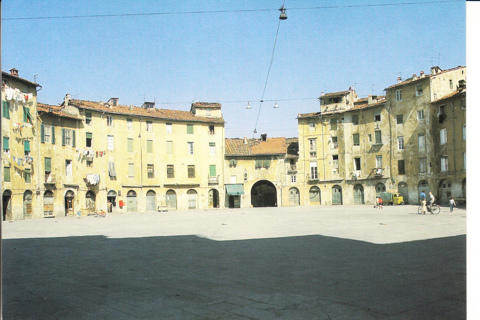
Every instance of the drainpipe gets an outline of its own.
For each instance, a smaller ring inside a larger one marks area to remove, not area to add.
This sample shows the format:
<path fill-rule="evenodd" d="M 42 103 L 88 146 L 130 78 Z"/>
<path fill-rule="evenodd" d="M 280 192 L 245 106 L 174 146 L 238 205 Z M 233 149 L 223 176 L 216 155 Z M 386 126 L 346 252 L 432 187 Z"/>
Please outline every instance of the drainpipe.
<path fill-rule="evenodd" d="M 454 173 L 454 179 L 456 182 L 457 175 L 456 160 L 455 139 L 454 122 L 455 124 L 454 117 L 454 103 L 452 100 L 451 104 L 452 112 L 452 134 L 453 152 L 453 157 L 454 167 L 453 165 Z M 462 135 L 463 133 L 463 126 L 462 128 Z"/>

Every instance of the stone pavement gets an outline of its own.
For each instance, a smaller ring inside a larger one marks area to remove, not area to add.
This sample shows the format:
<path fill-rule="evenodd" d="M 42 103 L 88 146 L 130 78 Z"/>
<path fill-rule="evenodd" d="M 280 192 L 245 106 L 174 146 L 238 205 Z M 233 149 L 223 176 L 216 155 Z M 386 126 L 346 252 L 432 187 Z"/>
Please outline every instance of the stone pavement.
<path fill-rule="evenodd" d="M 3 222 L 3 319 L 466 319 L 466 210 L 457 208 L 451 213 L 444 207 L 439 215 L 417 215 L 415 206 L 388 206 L 381 210 L 366 206 L 255 208 L 109 215 L 105 218 L 83 217 Z"/>

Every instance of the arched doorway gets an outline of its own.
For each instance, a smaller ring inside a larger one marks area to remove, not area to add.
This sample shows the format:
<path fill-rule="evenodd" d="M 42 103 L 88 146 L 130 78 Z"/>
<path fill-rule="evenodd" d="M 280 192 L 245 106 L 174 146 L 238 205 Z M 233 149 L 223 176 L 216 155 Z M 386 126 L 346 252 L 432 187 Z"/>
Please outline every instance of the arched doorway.
<path fill-rule="evenodd" d="M 85 207 L 89 213 L 91 213 L 95 212 L 96 208 L 96 196 L 94 192 L 90 190 L 86 193 L 85 200 Z"/>
<path fill-rule="evenodd" d="M 310 204 L 313 205 L 320 205 L 321 203 L 321 197 L 320 188 L 316 186 L 314 186 L 310 188 L 309 193 Z"/>
<path fill-rule="evenodd" d="M 209 190 L 209 208 L 219 208 L 219 194 L 218 190 L 214 189 L 210 189 L 212 190 Z"/>
<path fill-rule="evenodd" d="M 293 187 L 289 189 L 289 205 L 292 206 L 299 206 L 300 204 L 300 195 L 299 190 L 295 187 Z"/>
<path fill-rule="evenodd" d="M 399 192 L 402 196 L 405 203 L 408 203 L 408 187 L 406 183 L 404 182 L 400 182 L 398 185 L 398 194 Z"/>
<path fill-rule="evenodd" d="M 33 196 L 32 191 L 28 190 L 24 192 L 23 201 L 23 210 L 24 218 L 31 218 L 32 216 L 33 211 L 32 206 L 32 202 Z"/>
<path fill-rule="evenodd" d="M 168 190 L 166 194 L 166 200 L 167 206 L 169 210 L 176 210 L 177 206 L 177 199 L 176 194 L 174 190 Z"/>
<path fill-rule="evenodd" d="M 134 190 L 130 190 L 127 194 L 127 212 L 137 212 L 138 210 L 138 205 L 136 192 Z"/>
<path fill-rule="evenodd" d="M 364 189 L 362 185 L 358 184 L 357 183 L 354 187 L 354 205 L 360 205 L 364 204 Z"/>
<path fill-rule="evenodd" d="M 3 209 L 2 207 L 3 215 L 3 220 L 11 220 L 12 218 L 12 204 L 11 206 L 12 192 L 9 190 L 5 190 L 3 193 L 2 198 Z"/>
<path fill-rule="evenodd" d="M 44 217 L 52 217 L 54 214 L 54 194 L 51 190 L 47 190 L 44 194 L 43 199 L 44 213 Z"/>
<path fill-rule="evenodd" d="M 452 195 L 451 183 L 449 180 L 445 179 L 446 180 L 442 180 L 439 185 L 438 196 L 438 200 L 435 202 L 440 203 L 448 203 L 449 200 Z"/>
<path fill-rule="evenodd" d="M 277 191 L 275 187 L 271 182 L 264 180 L 255 183 L 252 188 L 251 193 L 251 203 L 253 207 L 277 207 Z"/>
<path fill-rule="evenodd" d="M 146 195 L 146 210 L 149 211 L 156 211 L 157 206 L 156 205 L 156 195 L 155 191 L 151 190 L 149 190 Z"/>
<path fill-rule="evenodd" d="M 340 186 L 336 185 L 335 184 L 332 188 L 332 205 L 341 205 L 343 204 L 342 189 Z"/>
<path fill-rule="evenodd" d="M 191 189 L 187 191 L 188 205 L 188 209 L 197 209 L 197 193 L 195 190 Z"/>
<path fill-rule="evenodd" d="M 113 212 L 113 211 L 116 206 L 117 198 L 117 194 L 114 190 L 110 190 L 107 194 L 107 209 L 109 213 Z"/>
<path fill-rule="evenodd" d="M 424 181 L 420 181 L 418 185 L 418 199 L 420 199 L 420 193 L 423 192 L 426 194 L 428 200 L 428 195 L 430 191 L 430 188 L 428 182 L 423 180 Z"/>
<path fill-rule="evenodd" d="M 385 192 L 386 192 L 386 188 L 384 184 L 380 182 L 381 183 L 377 183 L 375 187 L 376 195 L 378 196 L 380 193 Z"/>
<path fill-rule="evenodd" d="M 65 199 L 64 197 L 65 203 L 65 216 L 72 215 L 74 214 L 74 201 L 75 195 L 73 191 L 72 190 L 68 190 L 65 195 Z"/>

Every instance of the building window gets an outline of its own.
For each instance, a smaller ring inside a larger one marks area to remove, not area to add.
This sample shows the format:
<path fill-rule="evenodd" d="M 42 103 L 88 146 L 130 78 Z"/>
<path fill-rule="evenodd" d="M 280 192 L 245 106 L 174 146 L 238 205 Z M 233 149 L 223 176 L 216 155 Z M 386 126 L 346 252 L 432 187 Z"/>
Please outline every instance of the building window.
<path fill-rule="evenodd" d="M 193 124 L 187 124 L 187 134 L 194 134 L 194 128 Z"/>
<path fill-rule="evenodd" d="M 167 178 L 174 178 L 174 165 L 167 165 Z"/>
<path fill-rule="evenodd" d="M 297 182 L 297 178 L 296 175 L 291 175 L 291 183 L 296 183 Z"/>
<path fill-rule="evenodd" d="M 376 158 L 376 168 L 383 168 L 383 160 L 382 155 L 377 155 Z"/>
<path fill-rule="evenodd" d="M 334 168 L 338 168 L 339 166 L 339 156 L 337 155 L 332 155 L 332 167 Z"/>
<path fill-rule="evenodd" d="M 85 112 L 85 123 L 87 124 L 91 124 L 92 120 L 92 113 L 90 112 Z"/>
<path fill-rule="evenodd" d="M 45 157 L 44 160 L 44 167 L 45 175 L 47 178 L 50 174 L 52 170 L 51 163 L 51 158 L 47 157 Z"/>
<path fill-rule="evenodd" d="M 352 115 L 352 124 L 354 125 L 358 125 L 359 123 L 359 115 Z"/>
<path fill-rule="evenodd" d="M 3 137 L 3 152 L 9 154 L 10 152 L 9 141 L 9 137 Z"/>
<path fill-rule="evenodd" d="M 134 178 L 135 176 L 135 164 L 133 163 L 128 163 L 128 177 L 130 178 Z"/>
<path fill-rule="evenodd" d="M 31 121 L 29 122 L 33 123 L 32 119 L 33 119 L 32 115 L 30 113 L 30 108 L 24 106 L 23 109 L 23 122 L 27 123 L 27 122 Z"/>
<path fill-rule="evenodd" d="M 93 134 L 91 132 L 87 132 L 86 135 L 86 147 L 92 147 Z"/>
<path fill-rule="evenodd" d="M 235 168 L 237 165 L 237 160 L 235 159 L 230 159 L 229 162 L 229 167 Z"/>
<path fill-rule="evenodd" d="M 427 158 L 420 158 L 419 161 L 419 172 L 422 173 L 426 173 L 427 171 Z"/>
<path fill-rule="evenodd" d="M 216 146 L 214 142 L 210 142 L 209 145 L 209 155 L 211 156 L 215 156 L 216 154 Z"/>
<path fill-rule="evenodd" d="M 330 130 L 337 130 L 337 119 L 335 118 L 331 118 L 330 121 Z"/>
<path fill-rule="evenodd" d="M 188 178 L 195 178 L 195 165 L 188 165 Z"/>
<path fill-rule="evenodd" d="M 315 180 L 318 179 L 318 172 L 317 163 L 315 160 L 314 162 L 310 162 L 310 178 L 311 180 Z"/>
<path fill-rule="evenodd" d="M 440 160 L 441 160 L 441 171 L 444 172 L 448 171 L 448 160 L 447 156 L 442 156 Z"/>
<path fill-rule="evenodd" d="M 173 133 L 173 127 L 172 123 L 166 123 L 166 133 L 169 134 Z"/>
<path fill-rule="evenodd" d="M 416 92 L 416 96 L 420 96 L 423 95 L 423 84 L 419 83 L 421 84 L 417 84 L 415 87 Z"/>
<path fill-rule="evenodd" d="M 466 141 L 466 125 L 463 125 L 463 140 Z"/>
<path fill-rule="evenodd" d="M 381 111 L 375 111 L 374 114 L 374 122 L 378 122 L 381 121 Z"/>
<path fill-rule="evenodd" d="M 24 173 L 24 177 L 25 183 L 31 183 L 31 169 L 27 168 L 25 168 Z"/>
<path fill-rule="evenodd" d="M 263 169 L 261 168 L 269 169 L 271 162 L 271 160 L 269 159 L 258 159 L 256 160 L 255 161 L 255 169 Z"/>
<path fill-rule="evenodd" d="M 309 132 L 314 132 L 316 128 L 315 122 L 311 121 L 310 123 L 309 121 Z"/>
<path fill-rule="evenodd" d="M 168 154 L 173 154 L 173 141 L 166 141 L 167 153 Z"/>
<path fill-rule="evenodd" d="M 210 165 L 209 168 L 209 177 L 211 178 L 215 178 L 217 177 L 216 172 L 216 165 Z"/>
<path fill-rule="evenodd" d="M 440 143 L 441 145 L 445 145 L 447 142 L 447 131 L 444 127 L 444 129 L 440 129 Z"/>
<path fill-rule="evenodd" d="M 107 125 L 108 127 L 112 127 L 113 125 L 113 116 L 107 116 Z"/>
<path fill-rule="evenodd" d="M 398 146 L 398 150 L 404 150 L 404 137 L 402 136 L 398 136 L 400 137 L 397 137 Z"/>
<path fill-rule="evenodd" d="M 356 171 L 360 171 L 361 169 L 361 159 L 359 158 L 354 158 L 354 170 Z"/>
<path fill-rule="evenodd" d="M 9 106 L 9 102 L 5 101 L 2 101 L 2 116 L 7 119 L 10 119 Z"/>
<path fill-rule="evenodd" d="M 215 133 L 215 126 L 213 125 L 209 125 L 209 131 L 210 135 L 214 135 Z"/>
<path fill-rule="evenodd" d="M 127 129 L 132 130 L 133 128 L 133 120 L 131 118 L 127 118 Z"/>
<path fill-rule="evenodd" d="M 336 137 L 332 137 L 332 148 L 336 148 L 334 149 L 338 148 L 338 137 L 334 136 Z"/>
<path fill-rule="evenodd" d="M 149 132 L 153 132 L 153 125 L 152 121 L 146 121 L 146 131 Z"/>
<path fill-rule="evenodd" d="M 401 115 L 397 115 L 396 118 L 397 120 L 397 124 L 403 124 L 403 114 L 399 114 Z"/>
<path fill-rule="evenodd" d="M 417 113 L 417 120 L 423 120 L 424 118 L 424 110 L 418 110 Z"/>
<path fill-rule="evenodd" d="M 10 167 L 4 167 L 4 182 L 11 182 Z"/>
<path fill-rule="evenodd" d="M 62 144 L 63 146 L 68 145 L 72 145 L 72 147 L 75 147 L 75 130 L 68 129 L 62 128 Z"/>
<path fill-rule="evenodd" d="M 396 90 L 396 101 L 401 101 L 402 99 L 402 94 L 401 90 Z"/>
<path fill-rule="evenodd" d="M 194 153 L 194 142 L 187 142 L 188 148 L 188 155 L 193 155 Z"/>
<path fill-rule="evenodd" d="M 24 155 L 26 156 L 30 156 L 30 141 L 28 140 L 24 140 Z"/>
<path fill-rule="evenodd" d="M 453 89 L 453 80 L 450 79 L 449 81 L 450 89 Z"/>
<path fill-rule="evenodd" d="M 107 138 L 107 150 L 109 151 L 113 151 L 114 149 L 114 136 L 112 135 L 108 135 Z"/>
<path fill-rule="evenodd" d="M 69 177 L 73 176 L 73 169 L 72 160 L 65 160 L 65 168 L 66 176 Z"/>
<path fill-rule="evenodd" d="M 405 160 L 398 160 L 398 174 L 401 175 L 405 175 Z"/>
<path fill-rule="evenodd" d="M 358 132 L 357 134 L 353 134 L 353 145 L 356 146 L 360 146 L 360 138 Z"/>
<path fill-rule="evenodd" d="M 149 178 L 153 178 L 155 177 L 154 170 L 154 164 L 147 164 L 147 177 Z"/>
<path fill-rule="evenodd" d="M 147 153 L 153 153 L 153 140 L 147 140 Z"/>
<path fill-rule="evenodd" d="M 418 146 L 420 151 L 425 151 L 426 145 L 426 141 L 425 134 L 421 133 L 418 136 Z"/>
<path fill-rule="evenodd" d="M 376 130 L 375 133 L 375 144 L 382 144 L 382 137 L 381 130 Z"/>
<path fill-rule="evenodd" d="M 129 152 L 133 152 L 133 138 L 128 138 L 127 141 L 127 151 Z"/>

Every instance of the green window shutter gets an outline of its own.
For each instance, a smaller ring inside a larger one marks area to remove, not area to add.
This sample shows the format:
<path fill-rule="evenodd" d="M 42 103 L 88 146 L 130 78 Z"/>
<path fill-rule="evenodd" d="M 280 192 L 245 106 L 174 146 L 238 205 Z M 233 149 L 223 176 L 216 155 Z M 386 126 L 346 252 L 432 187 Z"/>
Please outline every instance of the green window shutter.
<path fill-rule="evenodd" d="M 268 169 L 270 166 L 271 160 L 264 160 L 264 166 L 263 167 Z"/>
<path fill-rule="evenodd" d="M 8 182 L 12 181 L 10 179 L 10 167 L 4 167 L 4 182 Z"/>
<path fill-rule="evenodd" d="M 45 172 L 49 172 L 53 171 L 51 169 L 51 158 L 49 158 L 45 157 Z"/>
<path fill-rule="evenodd" d="M 55 144 L 55 128 L 56 127 L 52 126 L 51 142 L 53 144 Z"/>
<path fill-rule="evenodd" d="M 153 141 L 151 140 L 147 140 L 147 153 L 153 153 Z"/>
<path fill-rule="evenodd" d="M 9 138 L 7 137 L 3 137 L 3 150 L 7 150 L 10 149 L 9 144 Z"/>
<path fill-rule="evenodd" d="M 45 141 L 45 129 L 44 124 L 41 124 L 41 143 L 44 143 Z"/>
<path fill-rule="evenodd" d="M 210 177 L 216 177 L 216 165 L 210 165 Z"/>
<path fill-rule="evenodd" d="M 65 132 L 65 128 L 62 128 L 62 146 L 65 146 L 66 142 Z"/>
<path fill-rule="evenodd" d="M 76 131 L 74 130 L 72 130 L 72 147 L 75 147 L 76 145 Z"/>
<path fill-rule="evenodd" d="M 354 145 L 358 146 L 360 143 L 360 139 L 359 134 L 353 134 L 353 141 Z"/>
<path fill-rule="evenodd" d="M 27 109 L 28 109 L 27 107 L 23 107 L 23 122 L 28 122 L 28 118 L 27 113 L 28 112 Z"/>
<path fill-rule="evenodd" d="M 30 141 L 26 140 L 24 140 L 24 151 L 26 152 L 30 152 Z"/>
<path fill-rule="evenodd" d="M 187 134 L 194 134 L 194 129 L 193 124 L 187 124 Z"/>
<path fill-rule="evenodd" d="M 10 119 L 9 110 L 9 103 L 6 101 L 2 101 L 2 116 L 5 118 Z"/>

